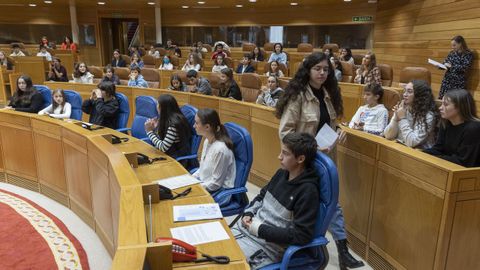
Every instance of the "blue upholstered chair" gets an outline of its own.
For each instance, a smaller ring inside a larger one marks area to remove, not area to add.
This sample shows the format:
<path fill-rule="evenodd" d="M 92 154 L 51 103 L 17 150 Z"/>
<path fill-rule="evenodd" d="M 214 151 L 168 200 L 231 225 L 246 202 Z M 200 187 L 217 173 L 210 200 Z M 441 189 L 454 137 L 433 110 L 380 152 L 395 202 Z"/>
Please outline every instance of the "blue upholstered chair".
<path fill-rule="evenodd" d="M 120 129 L 126 128 L 128 122 L 130 111 L 129 105 L 128 98 L 122 93 L 117 92 L 115 95 L 119 103 L 119 109 L 117 119 L 117 130 Z"/>
<path fill-rule="evenodd" d="M 248 204 L 246 184 L 253 160 L 253 145 L 251 137 L 247 130 L 243 127 L 234 123 L 229 122 L 224 124 L 227 131 L 234 144 L 234 152 L 236 168 L 236 175 L 234 185 L 234 187 L 230 189 L 225 189 L 213 194 L 214 199 L 220 206 L 223 216 L 230 216 L 242 213 L 244 209 Z"/>
<path fill-rule="evenodd" d="M 282 262 L 274 264 L 261 268 L 262 270 L 285 269 L 324 269 L 328 261 L 328 253 L 326 246 L 329 241 L 325 238 L 325 234 L 335 211 L 338 200 L 338 175 L 336 166 L 328 156 L 322 153 L 318 152 L 315 160 L 314 165 L 320 178 L 320 205 L 315 228 L 314 238 L 309 244 L 302 246 L 289 246 L 286 251 L 283 257 Z M 306 251 L 304 252 L 297 252 L 299 251 Z"/>
<path fill-rule="evenodd" d="M 81 96 L 78 92 L 71 90 L 64 90 L 64 91 L 66 102 L 69 102 L 71 105 L 71 114 L 70 118 L 82 121 L 82 100 Z"/>
<path fill-rule="evenodd" d="M 190 105 L 185 105 L 180 108 L 182 112 L 186 118 L 192 130 L 191 147 L 191 151 L 189 155 L 187 156 L 177 157 L 176 160 L 179 161 L 192 159 L 196 159 L 199 157 L 197 156 L 202 137 L 197 134 L 195 128 L 194 130 L 193 126 L 195 122 L 195 116 L 198 110 L 194 107 Z M 189 169 L 193 169 L 191 168 L 186 168 Z"/>
<path fill-rule="evenodd" d="M 148 139 L 145 131 L 144 124 L 147 119 L 158 117 L 157 104 L 156 99 L 150 96 L 137 96 L 135 102 L 136 109 L 134 117 L 131 128 L 126 128 L 118 129 L 119 132 L 124 132 L 130 131 L 131 135 L 137 138 L 145 140 Z"/>
<path fill-rule="evenodd" d="M 52 99 L 52 93 L 50 89 L 46 86 L 42 85 L 34 85 L 35 88 L 42 94 L 43 100 L 42 108 L 40 109 L 43 109 L 51 105 Z"/>

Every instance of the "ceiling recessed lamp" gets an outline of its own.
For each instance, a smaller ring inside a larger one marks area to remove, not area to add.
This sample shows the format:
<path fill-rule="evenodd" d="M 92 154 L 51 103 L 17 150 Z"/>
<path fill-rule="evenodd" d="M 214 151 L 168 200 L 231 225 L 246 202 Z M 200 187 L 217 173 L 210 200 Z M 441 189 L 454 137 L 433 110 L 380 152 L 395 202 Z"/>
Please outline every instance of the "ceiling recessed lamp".
<path fill-rule="evenodd" d="M 351 0 L 344 0 L 344 2 L 351 2 Z"/>
<path fill-rule="evenodd" d="M 48 4 L 52 4 L 54 2 L 47 0 L 45 0 L 44 3 Z"/>
<path fill-rule="evenodd" d="M 181 7 L 184 9 L 188 9 L 189 7 L 190 6 L 185 6 L 185 5 Z"/>
<path fill-rule="evenodd" d="M 38 5 L 31 3 L 28 5 L 31 7 L 36 7 Z"/>
<path fill-rule="evenodd" d="M 258 0 L 250 0 L 248 1 L 253 3 L 257 1 Z"/>
<path fill-rule="evenodd" d="M 197 3 L 202 5 L 205 4 L 205 1 L 198 1 Z"/>
<path fill-rule="evenodd" d="M 242 8 L 244 6 L 240 4 L 237 4 L 236 7 L 238 8 Z"/>
<path fill-rule="evenodd" d="M 149 2 L 146 4 L 151 5 L 155 5 L 155 2 Z"/>
<path fill-rule="evenodd" d="M 105 5 L 105 2 L 99 2 L 96 4 L 101 5 Z"/>
<path fill-rule="evenodd" d="M 294 2 L 291 2 L 290 5 L 293 6 L 298 6 L 298 3 Z"/>

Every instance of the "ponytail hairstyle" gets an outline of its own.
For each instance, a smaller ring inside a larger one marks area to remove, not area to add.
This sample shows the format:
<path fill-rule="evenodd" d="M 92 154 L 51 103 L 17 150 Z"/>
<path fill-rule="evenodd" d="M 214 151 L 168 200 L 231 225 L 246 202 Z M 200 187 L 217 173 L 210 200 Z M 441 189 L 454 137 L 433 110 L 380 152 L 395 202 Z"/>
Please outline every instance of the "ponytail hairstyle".
<path fill-rule="evenodd" d="M 66 97 L 64 91 L 61 89 L 57 89 L 52 92 L 52 112 L 54 112 L 57 107 L 59 106 L 63 107 L 62 108 L 61 112 L 63 115 L 65 106 L 66 101 Z M 56 93 L 60 93 L 63 99 L 61 104 L 60 105 L 55 102 L 54 97 L 54 96 Z"/>
<path fill-rule="evenodd" d="M 35 87 L 33 87 L 33 83 L 30 77 L 26 75 L 21 75 L 17 80 L 17 87 L 15 92 L 12 97 L 12 101 L 11 104 L 15 104 L 19 102 L 23 106 L 30 104 L 31 104 L 31 99 L 33 95 L 37 93 L 37 91 Z M 24 80 L 25 84 L 26 82 L 26 87 L 25 91 L 20 90 L 18 86 L 18 82 L 20 79 Z"/>
<path fill-rule="evenodd" d="M 198 109 L 197 115 L 203 125 L 209 124 L 214 134 L 215 139 L 224 142 L 229 149 L 233 151 L 233 143 L 226 130 L 223 124 L 221 124 L 220 119 L 218 114 L 215 110 L 208 108 Z"/>

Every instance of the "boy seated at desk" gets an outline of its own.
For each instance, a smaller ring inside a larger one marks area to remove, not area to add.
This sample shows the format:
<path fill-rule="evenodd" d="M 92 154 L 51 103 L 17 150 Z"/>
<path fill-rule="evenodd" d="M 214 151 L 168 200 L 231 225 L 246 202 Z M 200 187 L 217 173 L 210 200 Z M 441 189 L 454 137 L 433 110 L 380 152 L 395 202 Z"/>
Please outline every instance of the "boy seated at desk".
<path fill-rule="evenodd" d="M 283 138 L 279 158 L 282 168 L 278 170 L 269 182 L 246 208 L 242 218 L 232 227 L 232 231 L 253 270 L 270 264 L 280 262 L 286 249 L 290 245 L 303 245 L 309 243 L 313 238 L 320 198 L 319 191 L 319 178 L 313 165 L 317 149 L 317 144 L 314 138 L 306 133 L 290 133 Z"/>

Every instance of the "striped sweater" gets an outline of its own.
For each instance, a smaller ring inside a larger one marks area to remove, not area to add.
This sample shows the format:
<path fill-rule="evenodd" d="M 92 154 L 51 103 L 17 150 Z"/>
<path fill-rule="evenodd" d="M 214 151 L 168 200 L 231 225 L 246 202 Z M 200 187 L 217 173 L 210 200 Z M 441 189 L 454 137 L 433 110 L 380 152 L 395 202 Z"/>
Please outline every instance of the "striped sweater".
<path fill-rule="evenodd" d="M 171 148 L 173 144 L 180 142 L 180 140 L 179 136 L 175 127 L 172 126 L 168 127 L 167 132 L 165 138 L 161 139 L 158 134 L 150 130 L 147 134 L 148 137 L 152 142 L 156 148 L 165 153 Z"/>

